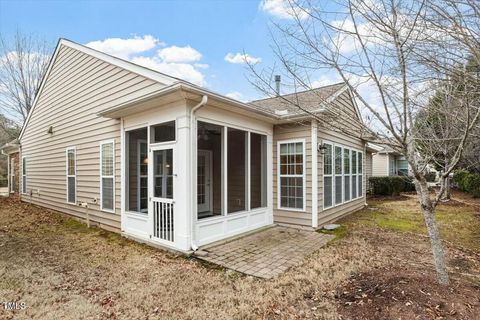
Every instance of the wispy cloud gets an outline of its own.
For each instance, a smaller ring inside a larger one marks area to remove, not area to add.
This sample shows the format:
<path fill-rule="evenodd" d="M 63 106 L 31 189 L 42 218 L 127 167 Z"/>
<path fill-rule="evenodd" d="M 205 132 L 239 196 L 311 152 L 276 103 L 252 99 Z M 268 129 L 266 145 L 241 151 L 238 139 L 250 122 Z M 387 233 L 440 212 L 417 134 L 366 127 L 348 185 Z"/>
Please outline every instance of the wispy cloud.
<path fill-rule="evenodd" d="M 261 58 L 257 57 L 250 56 L 249 54 L 243 53 L 245 54 L 239 53 L 234 54 L 232 53 L 228 53 L 224 58 L 224 60 L 230 63 L 235 64 L 241 64 L 248 63 L 255 64 L 261 62 Z"/>
<path fill-rule="evenodd" d="M 306 19 L 310 15 L 306 11 L 299 7 L 297 3 L 293 0 L 263 0 L 260 2 L 259 9 L 262 11 L 276 18 L 283 19 L 293 19 L 297 17 L 300 19 Z"/>
<path fill-rule="evenodd" d="M 142 53 L 150 50 L 154 48 L 158 45 L 164 44 L 154 37 L 150 35 L 145 35 L 142 37 L 135 36 L 132 38 L 125 39 L 119 38 L 108 38 L 103 40 L 93 41 L 86 44 L 86 46 L 115 56 L 124 59 L 129 59 L 129 57 L 135 54 Z"/>
<path fill-rule="evenodd" d="M 158 56 L 165 62 L 193 62 L 198 61 L 202 58 L 202 54 L 190 46 L 180 47 L 176 46 L 167 47 L 162 49 L 157 52 Z"/>

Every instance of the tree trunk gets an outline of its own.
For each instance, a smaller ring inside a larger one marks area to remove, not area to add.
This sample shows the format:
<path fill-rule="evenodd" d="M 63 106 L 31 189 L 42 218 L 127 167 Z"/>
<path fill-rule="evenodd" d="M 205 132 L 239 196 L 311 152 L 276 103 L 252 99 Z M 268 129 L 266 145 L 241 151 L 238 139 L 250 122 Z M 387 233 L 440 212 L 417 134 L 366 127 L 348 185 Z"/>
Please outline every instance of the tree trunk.
<path fill-rule="evenodd" d="M 450 181 L 450 177 L 446 177 L 445 180 L 445 190 L 441 198 L 441 200 L 446 201 L 451 199 Z"/>
<path fill-rule="evenodd" d="M 449 285 L 449 278 L 444 255 L 443 247 L 439 231 L 437 225 L 435 213 L 435 209 L 431 201 L 426 181 L 417 181 L 417 193 L 420 199 L 420 203 L 431 244 L 434 262 L 437 274 L 437 279 L 440 284 L 445 285 Z"/>

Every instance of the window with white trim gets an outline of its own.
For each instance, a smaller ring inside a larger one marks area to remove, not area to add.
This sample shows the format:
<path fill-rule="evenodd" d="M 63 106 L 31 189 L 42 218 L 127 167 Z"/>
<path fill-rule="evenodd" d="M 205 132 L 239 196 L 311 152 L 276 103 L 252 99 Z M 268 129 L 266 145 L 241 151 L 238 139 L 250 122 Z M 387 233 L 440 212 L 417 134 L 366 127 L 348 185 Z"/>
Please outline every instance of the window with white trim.
<path fill-rule="evenodd" d="M 324 208 L 328 208 L 342 204 L 363 197 L 363 153 L 343 146 L 331 143 L 324 143 L 326 148 L 323 157 L 324 170 L 323 183 L 323 204 Z"/>
<path fill-rule="evenodd" d="M 304 188 L 305 176 L 304 163 L 305 165 L 304 142 L 302 141 L 296 141 L 292 142 L 279 142 L 279 171 L 278 175 L 279 187 L 279 208 L 284 209 L 305 210 L 305 205 Z"/>
<path fill-rule="evenodd" d="M 100 171 L 101 189 L 101 210 L 112 212 L 114 211 L 114 186 L 115 188 L 114 179 L 114 141 L 110 141 L 101 143 L 100 148 L 101 167 Z"/>
<path fill-rule="evenodd" d="M 67 148 L 66 153 L 66 164 L 67 168 L 66 172 L 67 176 L 67 202 L 74 204 L 76 203 L 76 152 L 75 148 Z"/>
<path fill-rule="evenodd" d="M 26 157 L 22 157 L 22 193 L 25 194 L 27 193 L 27 159 Z"/>
<path fill-rule="evenodd" d="M 16 158 L 12 157 L 10 163 L 10 192 L 13 193 L 16 191 L 15 166 L 15 159 Z"/>

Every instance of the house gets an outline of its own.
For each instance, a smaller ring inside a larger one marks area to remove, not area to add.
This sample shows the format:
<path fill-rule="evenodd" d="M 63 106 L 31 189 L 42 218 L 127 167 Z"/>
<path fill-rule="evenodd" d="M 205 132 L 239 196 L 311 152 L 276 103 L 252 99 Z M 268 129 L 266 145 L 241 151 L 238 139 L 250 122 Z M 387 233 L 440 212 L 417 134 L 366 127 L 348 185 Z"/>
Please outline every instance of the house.
<path fill-rule="evenodd" d="M 376 151 L 372 153 L 372 176 L 408 176 L 410 171 L 408 163 L 404 156 L 390 147 L 389 146 L 385 146 Z"/>
<path fill-rule="evenodd" d="M 7 185 L 8 195 L 18 197 L 19 193 L 20 182 L 19 175 L 19 155 L 20 147 L 18 142 L 15 140 L 3 145 L 0 149 L 0 153 L 7 156 Z"/>
<path fill-rule="evenodd" d="M 21 200 L 62 212 L 139 241 L 187 252 L 207 244 L 276 223 L 313 230 L 365 206 L 366 172 L 371 172 L 371 150 L 362 139 L 326 128 L 317 120 L 337 111 L 339 123 L 343 121 L 342 113 L 354 119 L 348 126 L 361 123 L 361 117 L 348 87 L 341 83 L 295 94 L 245 103 L 218 94 L 192 84 L 100 52 L 62 38 L 56 48 L 29 115 L 20 134 Z M 287 102 L 292 98 L 300 102 L 302 111 Z"/>

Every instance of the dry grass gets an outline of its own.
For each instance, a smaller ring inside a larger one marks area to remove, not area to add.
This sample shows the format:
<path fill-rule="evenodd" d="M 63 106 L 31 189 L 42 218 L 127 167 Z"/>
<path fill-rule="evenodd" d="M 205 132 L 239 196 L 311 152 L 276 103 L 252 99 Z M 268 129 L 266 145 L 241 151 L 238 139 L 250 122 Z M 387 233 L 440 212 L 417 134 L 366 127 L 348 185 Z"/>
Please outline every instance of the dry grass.
<path fill-rule="evenodd" d="M 289 270 L 278 278 L 269 281 L 257 279 L 205 265 L 197 261 L 158 250 L 127 240 L 117 235 L 94 228 L 88 229 L 84 225 L 62 215 L 26 204 L 0 199 L 0 277 L 0 301 L 26 302 L 26 310 L 10 311 L 0 310 L 0 318 L 31 319 L 69 319 L 73 318 L 126 319 L 164 318 L 171 319 L 281 319 L 304 318 L 340 319 L 339 310 L 340 306 L 335 292 L 351 275 L 378 270 L 395 262 L 396 252 L 402 250 L 410 254 L 413 249 L 420 258 L 415 262 L 429 264 L 429 253 L 428 242 L 421 237 L 402 244 L 405 234 L 379 228 L 373 223 L 358 223 L 372 212 L 364 211 L 345 221 L 348 231 L 345 237 L 321 249 L 306 260 L 303 265 Z M 479 272 L 477 264 L 470 268 L 470 273 Z M 459 252 L 451 251 L 452 257 Z M 426 270 L 433 272 L 430 265 Z"/>

